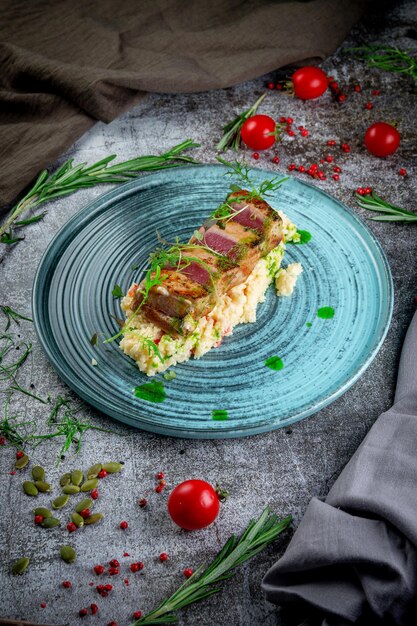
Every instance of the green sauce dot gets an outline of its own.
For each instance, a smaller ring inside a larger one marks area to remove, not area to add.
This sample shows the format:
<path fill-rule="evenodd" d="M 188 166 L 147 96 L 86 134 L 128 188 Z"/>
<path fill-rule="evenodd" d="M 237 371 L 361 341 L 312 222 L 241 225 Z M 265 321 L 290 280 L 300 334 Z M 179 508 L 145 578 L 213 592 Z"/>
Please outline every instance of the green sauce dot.
<path fill-rule="evenodd" d="M 265 366 L 266 366 L 275 371 L 283 370 L 284 364 L 282 360 L 282 359 L 277 356 L 272 356 L 265 360 Z"/>
<path fill-rule="evenodd" d="M 228 419 L 228 412 L 225 410 L 213 410 L 212 413 L 212 419 L 218 421 L 224 421 Z"/>
<path fill-rule="evenodd" d="M 312 327 L 312 323 L 308 322 L 307 321 L 306 326 L 307 328 L 311 328 Z"/>
<path fill-rule="evenodd" d="M 330 319 L 334 317 L 335 313 L 334 309 L 331 307 L 327 306 L 318 309 L 317 314 L 318 317 L 324 319 Z"/>
<path fill-rule="evenodd" d="M 299 244 L 305 244 L 309 242 L 312 238 L 312 234 L 308 231 L 304 230 L 297 230 L 297 232 L 300 236 L 300 239 Z"/>
<path fill-rule="evenodd" d="M 165 402 L 166 395 L 163 383 L 162 381 L 152 381 L 152 382 L 141 385 L 134 388 L 133 393 L 136 397 L 146 401 L 157 403 Z"/>

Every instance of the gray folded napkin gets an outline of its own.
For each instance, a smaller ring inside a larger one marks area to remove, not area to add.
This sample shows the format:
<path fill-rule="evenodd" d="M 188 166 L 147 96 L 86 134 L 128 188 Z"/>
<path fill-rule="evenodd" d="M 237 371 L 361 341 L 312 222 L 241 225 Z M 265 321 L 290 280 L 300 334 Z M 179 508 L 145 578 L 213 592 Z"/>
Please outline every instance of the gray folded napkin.
<path fill-rule="evenodd" d="M 401 356 L 394 406 L 380 416 L 337 480 L 324 501 L 313 498 L 284 555 L 265 575 L 262 585 L 268 601 L 295 609 L 306 608 L 320 617 L 319 622 L 324 625 L 373 624 L 417 625 L 417 311 L 407 332 Z"/>

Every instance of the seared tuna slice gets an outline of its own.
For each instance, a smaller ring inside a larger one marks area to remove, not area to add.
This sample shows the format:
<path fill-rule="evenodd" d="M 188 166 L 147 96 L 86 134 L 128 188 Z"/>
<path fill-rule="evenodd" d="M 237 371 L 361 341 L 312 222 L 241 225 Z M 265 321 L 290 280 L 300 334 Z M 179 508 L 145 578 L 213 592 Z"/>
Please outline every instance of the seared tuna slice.
<path fill-rule="evenodd" d="M 178 267 L 163 267 L 161 273 L 162 283 L 151 288 L 146 301 L 141 308 L 141 312 L 151 321 L 157 324 L 165 331 L 174 334 L 187 334 L 193 326 L 185 321 L 197 320 L 211 311 L 222 296 L 231 288 L 243 282 L 252 271 L 259 260 L 277 246 L 282 239 L 282 219 L 263 199 L 255 198 L 246 190 L 240 190 L 228 196 L 225 205 L 230 211 L 218 219 L 208 221 L 194 234 L 189 243 L 183 248 L 178 256 Z M 138 286 L 131 308 L 135 310 L 140 306 L 143 297 Z"/>

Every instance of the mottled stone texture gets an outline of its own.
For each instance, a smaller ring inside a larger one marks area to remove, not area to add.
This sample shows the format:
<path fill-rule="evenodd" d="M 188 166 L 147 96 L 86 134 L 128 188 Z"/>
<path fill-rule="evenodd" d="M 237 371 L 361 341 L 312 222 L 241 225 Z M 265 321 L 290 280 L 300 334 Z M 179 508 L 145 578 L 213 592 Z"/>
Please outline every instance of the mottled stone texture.
<path fill-rule="evenodd" d="M 32 460 L 44 464 L 58 494 L 57 479 L 63 471 L 77 467 L 85 469 L 97 460 L 125 460 L 124 477 L 113 476 L 100 485 L 101 497 L 95 507 L 106 514 L 101 527 L 90 527 L 68 537 L 65 530 L 41 530 L 33 526 L 31 512 L 34 502 L 21 492 L 22 475 L 8 476 L 14 453 L 12 449 L 1 449 L 1 511 L 0 523 L 1 553 L 1 615 L 53 624 L 78 624 L 77 610 L 96 601 L 101 613 L 85 622 L 104 625 L 113 618 L 120 625 L 129 624 L 134 610 L 148 610 L 182 581 L 182 569 L 210 559 L 232 532 L 238 532 L 267 504 L 280 515 L 293 514 L 296 526 L 311 497 L 324 495 L 380 413 L 390 407 L 402 340 L 415 307 L 417 226 L 368 222 L 389 257 L 395 284 L 395 308 L 391 328 L 379 354 L 362 378 L 341 398 L 309 419 L 272 433 L 241 440 L 203 441 L 170 439 L 124 428 L 85 406 L 81 414 L 96 425 L 117 430 L 122 436 L 89 430 L 78 457 L 69 453 L 59 469 L 54 466 L 59 442 L 42 445 L 33 452 Z M 309 139 L 285 137 L 279 149 L 281 172 L 291 163 L 309 164 L 330 152 L 338 155 L 336 160 L 343 170 L 338 183 L 329 178 L 316 184 L 353 207 L 352 190 L 361 185 L 372 185 L 380 195 L 399 205 L 415 210 L 416 156 L 416 97 L 412 79 L 371 70 L 339 51 L 322 65 L 342 85 L 350 85 L 346 104 L 336 104 L 329 93 L 318 100 L 305 103 L 276 92 L 269 94 L 261 111 L 275 117 L 290 116 L 310 130 Z M 98 124 L 62 157 L 91 162 L 113 152 L 123 160 L 138 154 L 157 153 L 190 136 L 203 144 L 196 156 L 204 162 L 213 162 L 221 125 L 253 102 L 269 80 L 284 76 L 283 71 L 233 88 L 209 93 L 182 95 L 152 94 L 128 114 L 108 125 Z M 289 534 L 242 568 L 219 595 L 182 613 L 179 624 L 267 626 L 284 623 L 280 610 L 264 601 L 260 588 L 261 576 L 283 551 L 289 539 Z M 26 229 L 26 240 L 5 252 L 1 270 L 1 301 L 29 315 L 31 287 L 38 262 L 56 231 L 80 208 L 107 190 L 102 187 L 84 191 L 50 204 L 46 220 Z M 231 494 L 216 524 L 204 531 L 186 534 L 172 525 L 166 513 L 167 490 L 161 494 L 153 493 L 155 471 L 164 470 L 169 486 L 194 476 L 221 483 Z M 415 47 L 417 35 L 417 6 L 409 0 L 384 13 L 378 8 L 353 30 L 345 46 L 384 42 L 405 49 Z M 33 383 L 39 396 L 70 394 L 49 364 L 34 335 L 32 324 L 23 322 L 20 329 L 33 343 L 35 348 L 20 380 L 23 386 Z M 371 157 L 362 147 L 362 137 L 368 124 L 378 120 L 398 120 L 403 140 L 399 153 L 385 161 Z M 104 600 L 89 585 L 90 580 L 99 583 L 91 568 L 96 563 L 107 563 L 112 557 L 122 561 L 122 575 L 112 580 L 115 590 Z M 16 396 L 12 410 L 38 422 L 40 430 L 45 429 L 48 408 L 25 396 Z M 12 578 L 8 570 L 11 561 L 25 554 L 33 560 L 25 576 Z M 59 546 L 67 541 L 78 550 L 77 562 L 69 566 L 59 559 Z M 126 563 L 140 559 L 146 563 L 142 574 L 125 574 L 131 585 L 123 584 Z M 353 150 L 348 156 L 325 145 L 329 138 L 349 142 Z M 253 166 L 270 168 L 272 153 L 263 155 Z M 149 493 L 149 510 L 138 509 L 136 499 Z M 171 557 L 164 565 L 156 557 L 163 550 Z M 74 583 L 71 590 L 62 589 L 60 582 L 67 579 Z M 129 530 L 121 531 L 118 526 L 122 518 L 129 521 Z M 48 504 L 51 498 L 43 494 L 35 504 Z M 397 175 L 403 165 L 409 170 L 407 179 Z M 354 93 L 351 88 L 360 82 L 363 93 Z M 368 99 L 375 104 L 370 112 L 363 107 Z M 381 90 L 381 96 L 370 96 L 375 87 Z M 66 522 L 66 508 L 59 515 Z M 122 557 L 126 549 L 132 557 Z"/>

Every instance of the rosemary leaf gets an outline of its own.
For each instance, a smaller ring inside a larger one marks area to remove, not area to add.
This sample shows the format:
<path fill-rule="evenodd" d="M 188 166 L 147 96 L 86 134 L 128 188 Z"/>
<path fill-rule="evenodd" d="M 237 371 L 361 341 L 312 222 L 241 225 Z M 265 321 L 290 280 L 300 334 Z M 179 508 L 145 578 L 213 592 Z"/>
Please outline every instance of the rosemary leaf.
<path fill-rule="evenodd" d="M 223 129 L 224 134 L 216 147 L 217 150 L 222 152 L 230 148 L 236 151 L 239 149 L 241 140 L 240 133 L 242 126 L 247 119 L 255 114 L 260 104 L 267 94 L 263 93 L 249 109 L 240 114 L 235 118 L 224 126 Z"/>
<path fill-rule="evenodd" d="M 389 203 L 381 198 L 372 190 L 372 193 L 365 196 L 356 193 L 355 198 L 358 205 L 362 208 L 371 211 L 377 212 L 382 214 L 373 217 L 367 218 L 373 221 L 392 222 L 417 222 L 417 213 L 415 213 Z"/>
<path fill-rule="evenodd" d="M 375 46 L 368 46 L 346 49 L 345 52 L 353 52 L 357 58 L 365 61 L 370 68 L 375 68 L 394 73 L 401 73 L 411 76 L 417 83 L 417 58 L 410 55 L 409 52 L 416 52 L 414 51 L 403 51 L 396 47 L 390 47 L 374 45 Z"/>
<path fill-rule="evenodd" d="M 135 622 L 134 626 L 146 626 L 177 623 L 175 612 L 191 604 L 210 597 L 220 591 L 218 584 L 232 577 L 237 567 L 263 550 L 278 537 L 280 533 L 286 529 L 292 520 L 290 516 L 280 520 L 266 507 L 259 518 L 251 521 L 246 529 L 239 538 L 235 536 L 230 537 L 221 550 L 213 560 L 206 568 L 202 566 L 196 570 L 192 576 L 188 579 L 168 598 L 162 601 L 158 607 Z"/>
<path fill-rule="evenodd" d="M 193 158 L 183 154 L 188 149 L 200 146 L 192 140 L 188 139 L 158 156 L 142 156 L 110 166 L 108 164 L 115 159 L 115 155 L 108 156 L 88 167 L 86 162 L 73 166 L 73 159 L 68 160 L 55 172 L 51 174 L 45 169 L 40 173 L 34 185 L 12 210 L 9 217 L 0 228 L 0 242 L 9 245 L 16 244 L 24 238 L 13 236 L 12 227 L 33 223 L 43 218 L 46 212 L 44 212 L 26 220 L 18 220 L 22 214 L 46 202 L 58 197 L 71 194 L 82 188 L 90 187 L 98 184 L 109 183 L 116 184 L 126 182 L 135 177 L 142 171 L 150 171 L 198 163 Z"/>

